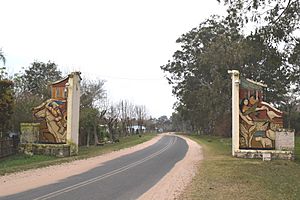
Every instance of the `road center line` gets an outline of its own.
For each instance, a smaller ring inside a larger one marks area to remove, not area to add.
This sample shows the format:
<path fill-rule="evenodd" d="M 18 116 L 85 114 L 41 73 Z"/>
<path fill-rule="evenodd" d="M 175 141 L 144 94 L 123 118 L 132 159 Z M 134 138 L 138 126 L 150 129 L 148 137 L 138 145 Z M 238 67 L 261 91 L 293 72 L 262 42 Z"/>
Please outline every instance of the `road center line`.
<path fill-rule="evenodd" d="M 139 165 L 161 154 L 168 149 L 174 144 L 175 144 L 177 140 L 177 136 L 173 136 L 173 139 L 169 141 L 169 143 L 162 149 L 142 159 L 128 165 L 124 166 L 120 168 L 104 174 L 93 178 L 89 179 L 67 187 L 45 195 L 38 197 L 32 200 L 44 200 L 52 198 L 64 193 L 71 191 L 101 180 L 117 174 L 122 172 Z"/>

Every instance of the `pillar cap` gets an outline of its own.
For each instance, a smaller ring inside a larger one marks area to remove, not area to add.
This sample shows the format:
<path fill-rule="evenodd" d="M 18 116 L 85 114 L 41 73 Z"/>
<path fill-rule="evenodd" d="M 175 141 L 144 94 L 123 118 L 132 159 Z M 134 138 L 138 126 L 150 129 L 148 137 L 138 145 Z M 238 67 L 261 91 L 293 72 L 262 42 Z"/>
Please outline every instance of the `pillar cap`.
<path fill-rule="evenodd" d="M 232 75 L 237 76 L 239 75 L 239 71 L 237 70 L 228 70 L 228 73 Z"/>

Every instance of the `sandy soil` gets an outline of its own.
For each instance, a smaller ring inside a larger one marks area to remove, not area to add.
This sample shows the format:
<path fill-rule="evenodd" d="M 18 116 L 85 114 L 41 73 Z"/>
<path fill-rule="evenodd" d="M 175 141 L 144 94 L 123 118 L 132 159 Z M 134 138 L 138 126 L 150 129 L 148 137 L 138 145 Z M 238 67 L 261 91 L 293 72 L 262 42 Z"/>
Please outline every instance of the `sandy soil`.
<path fill-rule="evenodd" d="M 99 166 L 108 161 L 140 150 L 149 146 L 157 142 L 163 135 L 159 135 L 151 140 L 133 147 L 84 160 L 78 160 L 73 162 L 42 168 L 30 170 L 13 174 L 2 176 L 0 176 L 0 196 L 6 196 L 12 194 L 21 192 L 42 186 L 55 183 L 68 177 L 82 173 Z M 189 146 L 189 149 L 184 159 L 177 163 L 173 169 L 156 185 L 141 197 L 141 199 L 175 199 L 191 180 L 194 175 L 196 169 L 196 165 L 202 158 L 201 147 L 194 142 L 188 139 L 186 139 Z"/>

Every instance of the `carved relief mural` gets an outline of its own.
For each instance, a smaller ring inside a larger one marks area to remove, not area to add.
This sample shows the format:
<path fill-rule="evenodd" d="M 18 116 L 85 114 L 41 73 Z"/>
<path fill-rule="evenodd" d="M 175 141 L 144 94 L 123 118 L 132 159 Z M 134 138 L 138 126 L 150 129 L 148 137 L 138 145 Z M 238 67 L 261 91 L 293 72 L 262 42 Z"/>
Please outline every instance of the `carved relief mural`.
<path fill-rule="evenodd" d="M 283 122 L 282 115 L 283 113 L 268 103 L 263 101 L 264 99 L 264 90 L 266 87 L 266 85 L 247 79 L 241 79 L 239 96 L 240 102 L 240 139 L 239 137 L 240 145 L 240 149 L 275 149 L 275 133 L 276 129 L 283 127 Z"/>
<path fill-rule="evenodd" d="M 34 116 L 41 122 L 40 133 L 39 138 L 39 142 L 50 143 L 65 143 L 66 141 L 67 119 L 66 105 L 66 101 L 64 100 L 58 100 L 50 99 L 43 103 L 39 106 L 34 108 L 33 111 Z"/>
<path fill-rule="evenodd" d="M 33 109 L 33 115 L 37 118 L 40 123 L 40 127 L 39 142 L 42 143 L 66 143 L 67 125 L 67 104 L 66 85 L 68 81 L 68 77 L 64 79 L 56 82 L 51 85 L 51 90 L 52 98 L 44 102 L 40 105 L 34 108 Z"/>

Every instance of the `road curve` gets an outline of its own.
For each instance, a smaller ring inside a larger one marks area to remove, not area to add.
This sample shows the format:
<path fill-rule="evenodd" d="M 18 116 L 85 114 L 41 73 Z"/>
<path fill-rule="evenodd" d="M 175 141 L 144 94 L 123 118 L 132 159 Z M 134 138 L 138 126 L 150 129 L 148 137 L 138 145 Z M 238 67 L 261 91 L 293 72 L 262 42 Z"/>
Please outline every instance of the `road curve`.
<path fill-rule="evenodd" d="M 30 190 L 20 193 L 2 197 L 0 199 L 7 200 L 33 200 L 60 199 L 69 200 L 67 199 L 78 200 L 76 199 L 103 200 L 117 200 L 136 199 L 148 190 L 160 180 L 164 175 L 170 171 L 177 162 L 184 158 L 185 155 L 188 150 L 188 146 L 185 140 L 174 135 L 165 135 L 158 142 L 144 149 L 107 162 L 102 165 L 84 173 L 67 178 L 56 183 Z"/>

